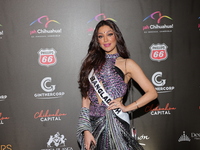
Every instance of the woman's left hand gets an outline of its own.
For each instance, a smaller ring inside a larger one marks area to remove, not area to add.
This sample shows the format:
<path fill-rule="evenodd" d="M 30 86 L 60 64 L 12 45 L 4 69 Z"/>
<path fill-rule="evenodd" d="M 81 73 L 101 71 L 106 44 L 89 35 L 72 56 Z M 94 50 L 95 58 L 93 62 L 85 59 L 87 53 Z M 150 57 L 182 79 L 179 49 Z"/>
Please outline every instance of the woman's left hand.
<path fill-rule="evenodd" d="M 115 99 L 115 100 L 110 101 L 109 105 L 107 109 L 110 110 L 114 110 L 112 109 L 120 108 L 123 112 L 127 112 L 125 111 L 126 105 L 125 107 L 119 99 Z"/>

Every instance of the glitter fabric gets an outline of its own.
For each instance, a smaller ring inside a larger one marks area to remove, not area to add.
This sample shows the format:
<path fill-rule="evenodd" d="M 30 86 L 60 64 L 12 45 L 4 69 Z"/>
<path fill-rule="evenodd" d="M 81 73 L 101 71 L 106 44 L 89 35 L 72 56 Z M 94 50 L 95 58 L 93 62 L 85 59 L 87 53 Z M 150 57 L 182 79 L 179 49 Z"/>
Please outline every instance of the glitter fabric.
<path fill-rule="evenodd" d="M 99 104 L 95 91 L 91 85 L 89 90 L 88 95 L 91 101 L 90 109 L 86 111 L 86 110 L 82 112 L 80 118 L 79 116 L 79 121 L 77 133 L 77 137 L 80 145 L 81 145 L 81 150 L 84 150 L 84 141 L 83 130 L 90 130 L 97 143 L 94 150 L 144 150 L 140 144 L 131 136 L 130 127 L 128 123 L 121 119 L 111 110 L 106 110 L 107 106 L 103 103 Z M 114 99 L 121 97 L 125 95 L 127 89 L 127 85 L 124 80 L 120 75 L 117 70 L 115 64 L 116 59 L 119 57 L 119 54 L 106 55 L 106 61 L 99 73 L 96 70 L 95 74 L 100 82 L 102 83 L 107 93 Z M 91 129 L 87 128 L 91 125 Z M 89 118 L 85 117 L 89 115 Z"/>
<path fill-rule="evenodd" d="M 124 81 L 124 80 L 116 70 L 115 62 L 116 60 L 119 56 L 118 52 L 117 54 L 106 54 L 106 61 L 99 73 L 96 71 L 95 73 L 99 81 L 102 82 L 103 85 L 107 93 L 114 99 L 121 97 L 123 97 L 126 93 L 127 88 L 127 84 Z M 92 86 L 90 86 L 89 92 L 88 94 L 91 101 L 90 112 L 90 116 L 97 116 L 95 117 L 101 116 L 105 116 L 105 114 L 107 106 L 106 106 L 103 101 L 100 105 L 97 98 L 96 93 Z"/>
<path fill-rule="evenodd" d="M 83 131 L 87 130 L 91 132 L 92 132 L 92 130 L 89 114 L 89 109 L 84 107 L 82 107 L 80 111 L 80 114 L 78 122 L 77 133 L 77 139 L 80 144 L 82 148 L 84 148 L 84 144 Z"/>

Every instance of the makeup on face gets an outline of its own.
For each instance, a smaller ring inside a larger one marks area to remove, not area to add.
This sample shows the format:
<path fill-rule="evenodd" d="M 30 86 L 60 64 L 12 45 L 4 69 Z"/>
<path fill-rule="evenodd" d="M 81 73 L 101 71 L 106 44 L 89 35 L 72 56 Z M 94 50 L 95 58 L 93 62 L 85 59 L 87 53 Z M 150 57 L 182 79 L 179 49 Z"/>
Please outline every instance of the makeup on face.
<path fill-rule="evenodd" d="M 105 25 L 105 26 L 100 27 L 98 33 L 98 41 L 102 49 L 107 53 L 115 53 L 117 52 L 116 45 L 116 40 L 114 32 L 109 26 Z"/>

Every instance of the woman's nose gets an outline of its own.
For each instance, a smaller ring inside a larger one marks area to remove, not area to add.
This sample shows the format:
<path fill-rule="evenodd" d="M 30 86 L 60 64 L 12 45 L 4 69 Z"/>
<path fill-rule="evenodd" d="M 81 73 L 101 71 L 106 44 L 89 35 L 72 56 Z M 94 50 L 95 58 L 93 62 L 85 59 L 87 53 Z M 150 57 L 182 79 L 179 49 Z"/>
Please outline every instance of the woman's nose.
<path fill-rule="evenodd" d="M 104 38 L 104 42 L 108 41 L 108 39 L 106 35 Z"/>

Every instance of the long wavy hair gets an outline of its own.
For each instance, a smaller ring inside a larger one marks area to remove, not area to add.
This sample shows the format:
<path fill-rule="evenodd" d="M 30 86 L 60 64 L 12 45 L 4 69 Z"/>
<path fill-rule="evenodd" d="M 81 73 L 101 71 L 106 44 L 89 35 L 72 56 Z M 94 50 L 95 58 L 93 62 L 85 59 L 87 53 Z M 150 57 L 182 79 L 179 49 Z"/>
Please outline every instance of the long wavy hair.
<path fill-rule="evenodd" d="M 97 24 L 93 33 L 93 35 L 89 45 L 88 52 L 84 60 L 80 69 L 79 80 L 79 82 L 78 80 L 80 90 L 82 97 L 86 97 L 85 98 L 88 96 L 87 93 L 89 89 L 90 84 L 88 78 L 88 76 L 91 70 L 94 68 L 94 70 L 100 70 L 105 62 L 105 51 L 99 46 L 98 39 L 98 31 L 100 27 L 105 26 L 105 25 L 110 27 L 114 32 L 115 37 L 117 42 L 116 47 L 119 54 L 122 58 L 129 58 L 130 56 L 130 55 L 126 47 L 126 45 L 123 37 L 121 32 L 118 27 L 113 21 L 109 20 L 102 20 Z"/>

